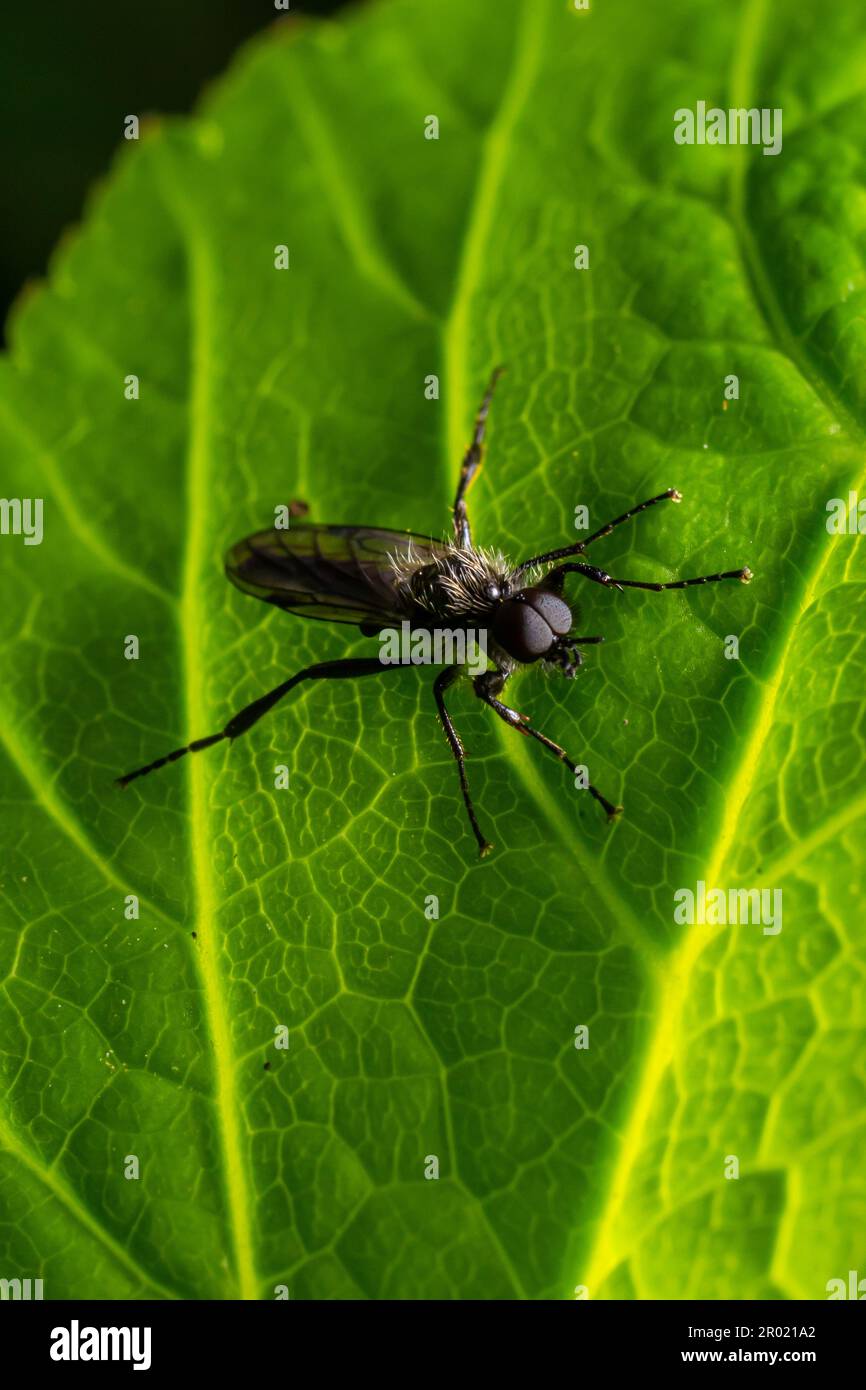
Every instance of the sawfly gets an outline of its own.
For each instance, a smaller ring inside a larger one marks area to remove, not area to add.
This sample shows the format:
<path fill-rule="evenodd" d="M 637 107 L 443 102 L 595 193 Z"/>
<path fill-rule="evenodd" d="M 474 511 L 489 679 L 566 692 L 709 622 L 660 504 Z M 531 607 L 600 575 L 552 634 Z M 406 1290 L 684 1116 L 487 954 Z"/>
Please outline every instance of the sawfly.
<path fill-rule="evenodd" d="M 574 614 L 563 590 L 571 573 L 609 589 L 677 590 L 724 580 L 750 581 L 748 567 L 660 584 L 617 578 L 580 557 L 593 545 L 638 514 L 664 501 L 681 502 L 681 495 L 674 487 L 629 509 L 583 540 L 512 564 L 501 553 L 474 547 L 465 496 L 481 465 L 487 418 L 494 389 L 502 368 L 495 369 L 476 416 L 471 442 L 463 458 L 454 504 L 452 539 L 442 541 L 414 533 L 367 526 L 317 524 L 302 520 L 287 530 L 272 528 L 247 537 L 227 551 L 225 573 L 239 590 L 298 616 L 356 626 L 364 636 L 374 636 L 387 627 L 408 623 L 412 632 L 477 628 L 485 633 L 488 668 L 472 680 L 475 693 L 508 726 L 539 743 L 577 775 L 579 769 L 564 750 L 501 699 L 509 677 L 521 666 L 537 663 L 572 680 L 582 663 L 581 646 L 603 642 L 603 637 L 574 634 Z M 381 676 L 402 666 L 384 663 L 380 656 L 326 661 L 302 669 L 236 713 L 220 732 L 201 738 L 117 779 L 121 787 L 186 755 L 243 735 L 301 682 Z M 456 766 L 469 822 L 482 857 L 492 848 L 480 828 L 468 786 L 463 745 L 446 707 L 445 694 L 463 670 L 458 663 L 442 667 L 433 681 L 433 696 Z M 586 788 L 611 819 L 621 812 L 591 783 Z"/>

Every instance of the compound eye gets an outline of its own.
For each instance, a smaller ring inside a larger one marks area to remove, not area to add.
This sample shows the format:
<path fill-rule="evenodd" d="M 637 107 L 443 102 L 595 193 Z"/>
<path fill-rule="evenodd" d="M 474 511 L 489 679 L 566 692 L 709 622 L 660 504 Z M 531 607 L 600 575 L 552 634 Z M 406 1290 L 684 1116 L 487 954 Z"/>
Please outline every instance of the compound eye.
<path fill-rule="evenodd" d="M 493 627 L 495 638 L 513 658 L 521 662 L 530 663 L 537 660 L 548 652 L 554 640 L 554 635 L 546 621 L 528 603 L 509 600 L 502 604 L 497 611 Z"/>
<path fill-rule="evenodd" d="M 525 600 L 546 622 L 556 635 L 565 637 L 569 632 L 573 622 L 571 610 L 564 600 L 548 591 L 535 587 L 524 591 Z"/>

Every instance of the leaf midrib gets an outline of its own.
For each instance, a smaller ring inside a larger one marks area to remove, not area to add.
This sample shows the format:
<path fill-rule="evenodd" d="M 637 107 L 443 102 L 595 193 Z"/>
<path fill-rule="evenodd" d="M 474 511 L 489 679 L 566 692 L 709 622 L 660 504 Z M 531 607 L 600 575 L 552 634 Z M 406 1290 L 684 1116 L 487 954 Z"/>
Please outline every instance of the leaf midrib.
<path fill-rule="evenodd" d="M 197 738 L 205 729 L 210 710 L 203 691 L 207 654 L 201 643 L 210 616 L 201 597 L 203 572 L 211 553 L 207 505 L 212 443 L 213 391 L 216 368 L 215 275 L 210 246 L 175 169 L 166 144 L 161 182 L 164 199 L 177 224 L 187 256 L 191 329 L 190 334 L 188 447 L 186 456 L 187 506 L 186 546 L 183 558 L 179 624 L 186 706 L 186 726 Z M 250 1188 L 241 1139 L 239 1098 L 236 1085 L 236 1060 L 222 967 L 224 955 L 218 936 L 219 903 L 215 892 L 208 807 L 211 763 L 194 755 L 187 757 L 191 864 L 196 914 L 197 958 L 213 1051 L 216 1109 L 223 1156 L 223 1173 L 236 1274 L 242 1299 L 256 1299 L 258 1284 L 253 1253 Z"/>

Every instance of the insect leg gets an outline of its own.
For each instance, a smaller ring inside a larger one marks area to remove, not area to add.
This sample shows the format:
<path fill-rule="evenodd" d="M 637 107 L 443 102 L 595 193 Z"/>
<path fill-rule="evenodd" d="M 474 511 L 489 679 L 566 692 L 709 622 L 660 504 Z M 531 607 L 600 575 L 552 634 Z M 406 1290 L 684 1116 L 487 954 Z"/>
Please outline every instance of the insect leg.
<path fill-rule="evenodd" d="M 471 533 L 465 501 L 465 495 L 471 482 L 481 465 L 486 422 L 492 396 L 499 377 L 505 368 L 498 366 L 492 374 L 484 397 L 477 413 L 471 443 L 464 456 L 453 509 L 453 518 L 456 542 L 461 549 L 471 549 Z"/>
<path fill-rule="evenodd" d="M 125 787 L 129 782 L 177 760 L 188 753 L 200 751 L 226 739 L 235 740 L 249 729 L 295 686 L 306 680 L 355 678 L 400 669 L 397 665 L 384 664 L 377 658 L 340 659 L 307 667 L 248 705 L 232 717 L 221 732 L 199 739 L 117 779 L 118 786 Z"/>
<path fill-rule="evenodd" d="M 482 859 L 493 847 L 484 837 L 479 827 L 472 802 L 465 770 L 465 755 L 462 743 L 445 705 L 444 693 L 457 677 L 460 671 L 457 665 L 443 669 L 436 677 L 433 688 L 439 714 L 448 741 L 457 764 L 462 793 L 472 830 L 478 844 Z"/>
<path fill-rule="evenodd" d="M 680 502 L 683 495 L 676 489 L 672 488 L 635 506 L 602 527 L 585 539 L 568 546 L 534 557 L 520 564 L 517 573 L 536 566 L 562 559 L 569 555 L 582 553 L 589 545 L 611 533 L 615 528 L 645 510 L 665 500 Z"/>
<path fill-rule="evenodd" d="M 557 577 L 563 577 L 570 572 L 579 573 L 584 577 L 605 587 L 614 587 L 621 590 L 630 587 L 658 592 L 665 590 L 674 590 L 724 580 L 735 579 L 747 584 L 753 576 L 748 566 L 738 570 L 718 573 L 670 582 L 650 582 L 616 579 L 597 567 L 583 563 L 568 563 L 556 568 L 551 574 Z"/>
<path fill-rule="evenodd" d="M 574 776 L 577 772 L 577 766 L 569 757 L 563 748 L 529 725 L 528 718 L 505 704 L 496 697 L 505 683 L 501 673 L 489 672 L 476 677 L 473 682 L 476 693 L 485 703 L 491 707 L 504 722 L 524 735 L 533 738 L 550 751 L 567 766 Z M 592 784 L 588 784 L 587 789 L 603 808 L 611 821 L 622 812 L 622 806 L 615 806 L 596 788 Z"/>
<path fill-rule="evenodd" d="M 665 500 L 669 500 L 679 503 L 682 499 L 682 495 L 677 489 L 671 488 L 662 493 L 636 505 L 600 528 L 583 541 L 584 548 L 609 534 L 617 527 L 643 511 Z"/>

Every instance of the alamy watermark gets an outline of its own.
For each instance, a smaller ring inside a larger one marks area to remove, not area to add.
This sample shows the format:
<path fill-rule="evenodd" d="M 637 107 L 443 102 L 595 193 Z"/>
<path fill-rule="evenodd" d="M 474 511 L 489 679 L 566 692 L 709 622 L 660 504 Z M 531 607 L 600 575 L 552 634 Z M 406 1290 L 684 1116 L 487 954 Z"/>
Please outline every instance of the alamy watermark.
<path fill-rule="evenodd" d="M 0 532 L 3 536 L 12 535 L 23 535 L 25 545 L 40 545 L 43 538 L 43 498 L 0 498 Z"/>
<path fill-rule="evenodd" d="M 380 646 L 379 659 L 383 665 L 411 664 L 416 665 L 452 665 L 465 666 L 472 675 L 481 675 L 487 668 L 487 629 L 453 629 L 443 628 L 427 629 L 413 628 L 409 620 L 404 620 L 399 631 L 395 628 L 385 628 L 379 633 Z"/>
<path fill-rule="evenodd" d="M 827 501 L 826 508 L 828 515 L 826 521 L 826 531 L 832 535 L 859 535 L 866 534 L 866 498 L 861 499 L 856 491 L 850 489 L 847 499 L 833 498 Z"/>
<path fill-rule="evenodd" d="M 866 1278 L 860 1278 L 857 1270 L 849 1270 L 847 1281 L 839 1277 L 829 1279 L 825 1286 L 829 1301 L 840 1300 L 851 1300 L 862 1301 L 866 1300 Z"/>
<path fill-rule="evenodd" d="M 43 1300 L 43 1279 L 39 1278 L 35 1279 L 26 1278 L 24 1279 L 15 1278 L 11 1279 L 0 1279 L 0 1301 Z"/>
<path fill-rule="evenodd" d="M 777 935 L 782 929 L 782 889 L 734 888 L 707 888 L 705 881 L 698 881 L 695 889 L 681 888 L 674 891 L 674 921 L 679 925 L 738 925 L 761 924 L 765 935 Z"/>
<path fill-rule="evenodd" d="M 690 108 L 678 108 L 674 113 L 674 139 L 677 144 L 720 145 L 763 144 L 763 156 L 776 156 L 782 151 L 782 108 L 708 108 L 705 101 L 699 100 L 694 111 Z"/>
<path fill-rule="evenodd" d="M 83 1326 L 74 1318 L 68 1327 L 60 1325 L 52 1329 L 49 1356 L 54 1361 L 118 1361 L 131 1362 L 133 1371 L 148 1370 L 151 1365 L 151 1327 Z"/>

